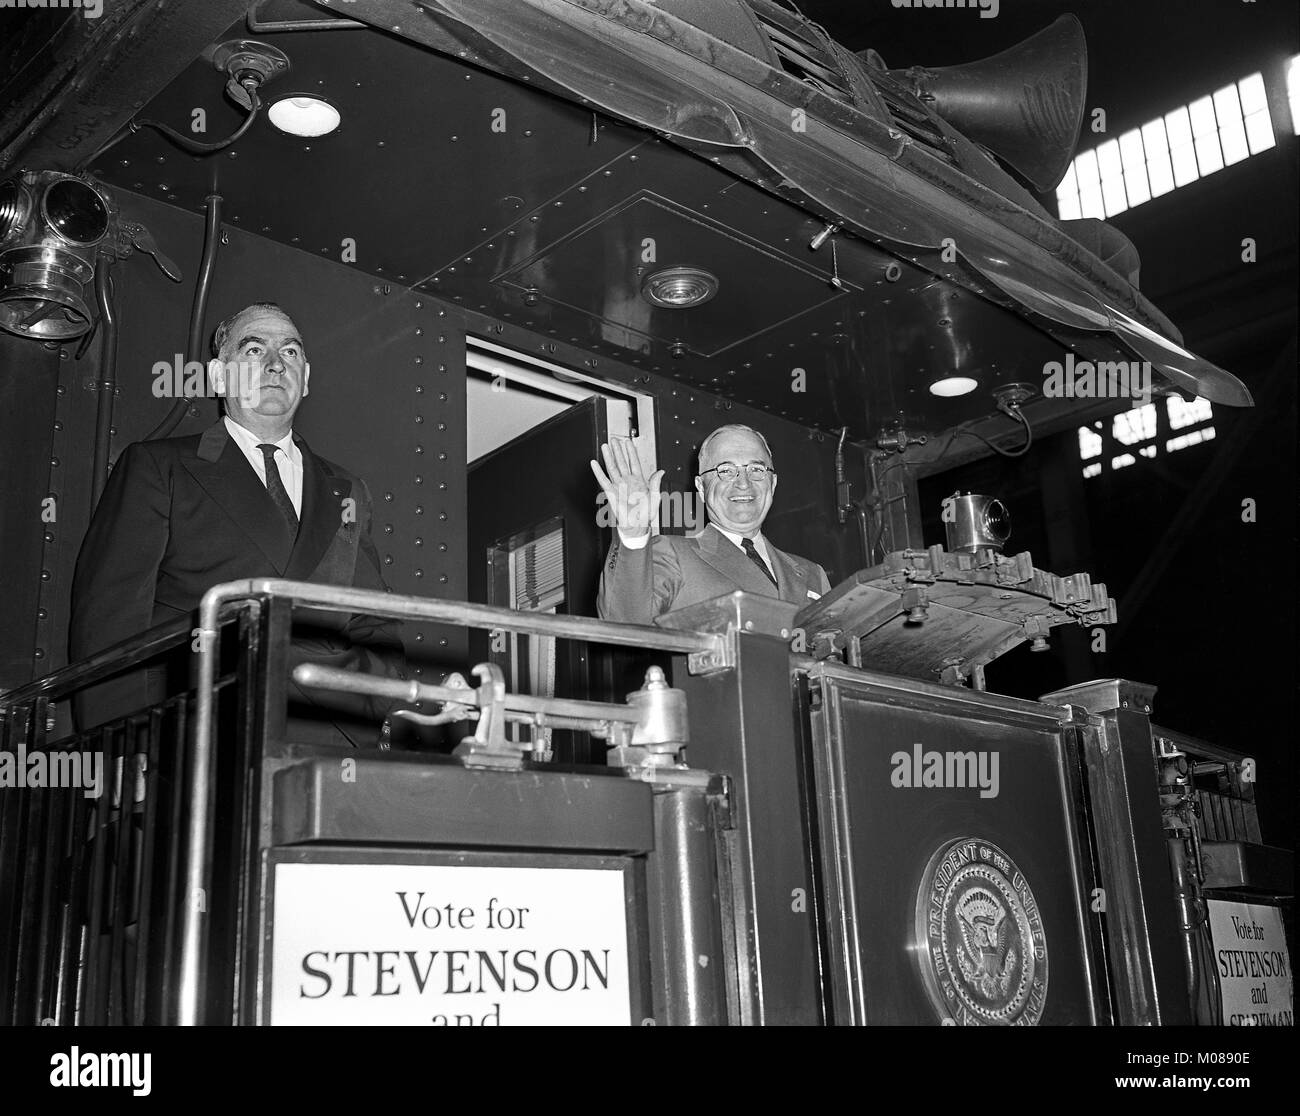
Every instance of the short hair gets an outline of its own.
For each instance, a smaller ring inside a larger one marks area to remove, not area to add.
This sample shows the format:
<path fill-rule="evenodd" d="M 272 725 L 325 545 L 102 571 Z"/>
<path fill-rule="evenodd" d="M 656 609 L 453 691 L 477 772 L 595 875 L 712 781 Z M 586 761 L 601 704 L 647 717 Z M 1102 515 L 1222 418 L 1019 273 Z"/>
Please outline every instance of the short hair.
<path fill-rule="evenodd" d="M 717 428 L 708 435 L 700 445 L 697 457 L 697 472 L 705 459 L 714 440 L 725 433 L 736 432 L 749 434 L 758 440 L 762 445 L 770 461 L 774 462 L 774 457 L 766 440 L 760 432 L 746 425 L 740 424 L 728 424 Z"/>
<path fill-rule="evenodd" d="M 220 357 L 225 344 L 229 338 L 230 329 L 234 321 L 240 316 L 251 310 L 267 310 L 276 312 L 293 322 L 292 316 L 282 307 L 276 303 L 267 301 L 258 301 L 247 305 L 229 316 L 219 323 L 214 332 L 212 342 L 212 351 L 214 356 Z"/>

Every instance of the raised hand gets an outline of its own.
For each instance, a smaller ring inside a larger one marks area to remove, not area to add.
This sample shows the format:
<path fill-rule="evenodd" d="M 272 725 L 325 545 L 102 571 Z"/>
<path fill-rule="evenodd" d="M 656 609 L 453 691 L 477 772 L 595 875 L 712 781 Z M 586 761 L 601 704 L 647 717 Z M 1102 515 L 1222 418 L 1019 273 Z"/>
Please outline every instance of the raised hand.
<path fill-rule="evenodd" d="M 603 470 L 595 459 L 589 463 L 608 500 L 615 527 L 628 538 L 641 538 L 650 534 L 657 521 L 663 470 L 658 470 L 647 480 L 631 438 L 615 437 L 600 447 L 605 466 Z"/>

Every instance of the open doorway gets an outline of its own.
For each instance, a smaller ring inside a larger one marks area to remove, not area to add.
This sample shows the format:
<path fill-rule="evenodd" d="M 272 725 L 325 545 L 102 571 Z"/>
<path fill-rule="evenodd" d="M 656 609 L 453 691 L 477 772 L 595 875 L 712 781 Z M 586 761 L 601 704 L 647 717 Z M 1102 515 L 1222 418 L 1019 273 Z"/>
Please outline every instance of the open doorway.
<path fill-rule="evenodd" d="M 611 436 L 634 435 L 646 472 L 656 469 L 654 398 L 481 340 L 471 339 L 467 360 L 469 598 L 474 601 L 518 610 L 593 616 L 601 566 L 610 541 L 608 519 L 588 463 Z M 538 695 L 622 701 L 630 671 L 625 654 L 572 641 L 484 632 L 470 642 L 472 662 L 492 661 L 501 667 L 510 690 Z M 533 740 L 535 754 L 568 763 L 601 762 L 604 746 L 581 734 L 511 726 L 517 738 Z"/>
<path fill-rule="evenodd" d="M 470 465 L 582 401 L 596 396 L 604 400 L 611 436 L 636 435 L 643 467 L 653 471 L 656 454 L 655 397 L 481 339 L 470 337 L 467 345 L 467 461 Z"/>

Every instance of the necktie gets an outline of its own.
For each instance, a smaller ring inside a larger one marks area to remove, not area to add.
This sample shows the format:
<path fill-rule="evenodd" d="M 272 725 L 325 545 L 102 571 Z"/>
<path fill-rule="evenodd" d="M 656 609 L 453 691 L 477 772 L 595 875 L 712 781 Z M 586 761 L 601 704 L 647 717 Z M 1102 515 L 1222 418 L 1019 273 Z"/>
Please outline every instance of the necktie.
<path fill-rule="evenodd" d="M 776 579 L 771 570 L 758 552 L 755 543 L 751 538 L 745 537 L 742 541 L 742 548 L 749 557 L 772 583 L 774 587 L 778 587 Z"/>
<path fill-rule="evenodd" d="M 296 535 L 299 524 L 299 520 L 291 499 L 284 485 L 275 457 L 278 446 L 264 443 L 258 446 L 264 457 L 267 489 L 273 501 L 285 520 L 291 535 Z"/>

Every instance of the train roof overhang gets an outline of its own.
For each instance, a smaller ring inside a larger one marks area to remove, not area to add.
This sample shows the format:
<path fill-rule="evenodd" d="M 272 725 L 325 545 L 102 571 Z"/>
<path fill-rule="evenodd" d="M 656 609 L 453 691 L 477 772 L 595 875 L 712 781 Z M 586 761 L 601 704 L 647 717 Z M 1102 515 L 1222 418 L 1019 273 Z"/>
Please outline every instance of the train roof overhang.
<path fill-rule="evenodd" d="M 1251 405 L 1241 381 L 1183 348 L 1177 330 L 1131 284 L 1050 217 L 985 154 L 939 121 L 951 158 L 941 158 L 873 112 L 870 89 L 846 101 L 784 72 L 744 32 L 742 0 L 711 6 L 717 25 L 695 24 L 637 0 L 517 0 L 505 21 L 483 0 L 352 0 L 334 33 L 296 28 L 298 20 L 330 21 L 329 3 L 210 0 L 199 6 L 128 2 L 39 41 L 10 47 L 47 60 L 40 77 L 17 89 L 0 165 L 75 168 L 137 113 L 184 127 L 197 107 L 207 113 L 207 138 L 233 131 L 243 114 L 228 102 L 209 56 L 213 44 L 231 38 L 264 39 L 288 53 L 293 67 L 265 96 L 312 93 L 328 98 L 343 116 L 337 133 L 313 141 L 282 135 L 263 120 L 227 152 L 190 156 L 147 131 L 131 135 L 86 169 L 103 182 L 197 212 L 211 191 L 223 194 L 226 219 L 253 233 L 335 259 L 345 236 L 357 244 L 356 267 L 392 282 L 818 428 L 869 441 L 893 426 L 940 435 L 962 423 L 993 435 L 1011 430 L 994 408 L 993 387 L 1014 381 L 1039 386 L 1053 361 L 1150 361 L 1156 390 L 1176 390 L 1228 405 Z M 701 267 L 719 278 L 718 295 L 695 310 L 658 309 L 640 295 L 646 271 L 671 266 Z M 1024 411 L 1040 434 L 1129 407 L 1129 399 L 1039 396 Z M 942 375 L 971 375 L 980 388 L 959 398 L 936 398 L 928 385 Z M 944 463 L 987 452 L 972 439 Z M 871 76 L 840 58 L 859 86 Z"/>

